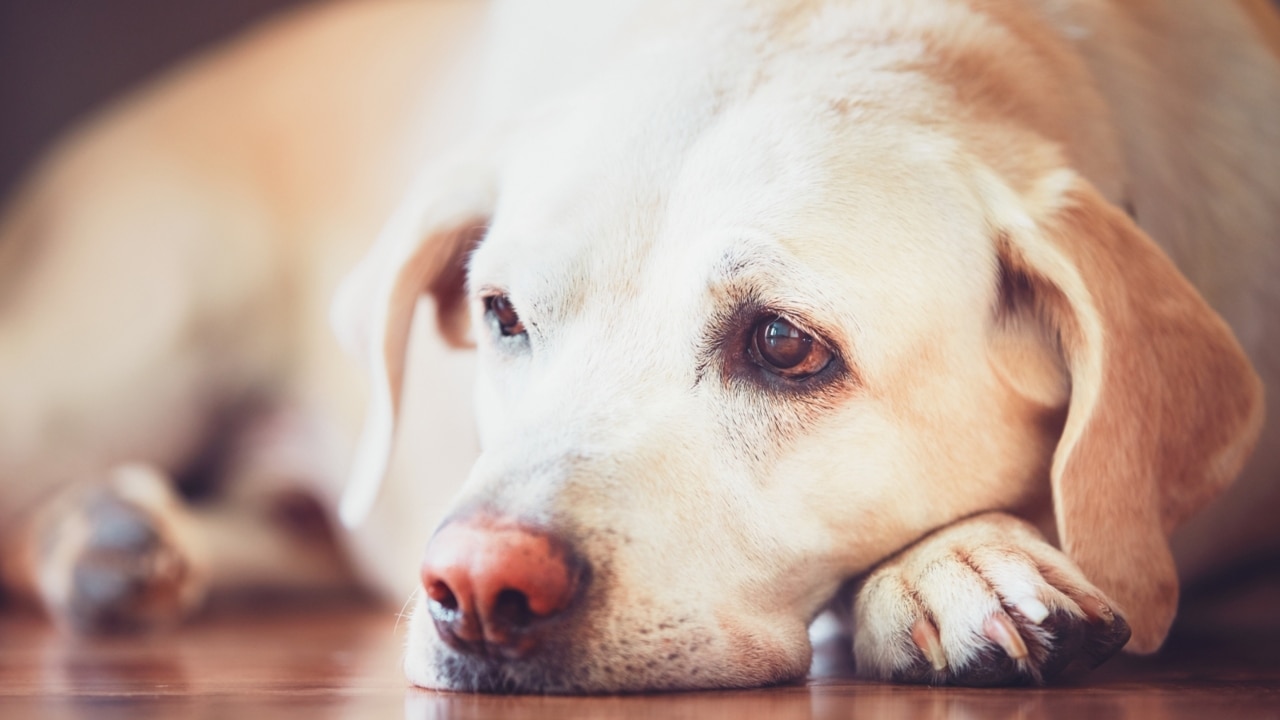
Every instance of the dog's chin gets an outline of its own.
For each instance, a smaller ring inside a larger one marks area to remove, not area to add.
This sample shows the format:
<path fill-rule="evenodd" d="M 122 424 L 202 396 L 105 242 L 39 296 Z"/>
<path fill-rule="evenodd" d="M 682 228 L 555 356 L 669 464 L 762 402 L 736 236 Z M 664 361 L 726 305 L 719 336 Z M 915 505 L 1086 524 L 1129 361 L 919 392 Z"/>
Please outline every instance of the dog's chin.
<path fill-rule="evenodd" d="M 410 621 L 404 668 L 409 683 L 431 690 L 509 694 L 574 695 L 760 687 L 803 679 L 809 667 L 810 651 L 806 633 L 801 642 L 769 643 L 768 647 L 755 646 L 733 658 L 712 639 L 713 633 L 684 629 L 678 641 L 666 637 L 655 643 L 641 636 L 634 642 L 587 641 L 574 644 L 567 636 L 530 660 L 504 661 L 458 652 L 440 641 L 428 613 L 420 605 Z"/>
<path fill-rule="evenodd" d="M 435 690 L 504 694 L 584 694 L 607 691 L 582 682 L 547 662 L 500 662 L 463 655 L 437 645 L 416 669 L 413 661 L 406 661 L 407 676 L 414 685 Z"/>

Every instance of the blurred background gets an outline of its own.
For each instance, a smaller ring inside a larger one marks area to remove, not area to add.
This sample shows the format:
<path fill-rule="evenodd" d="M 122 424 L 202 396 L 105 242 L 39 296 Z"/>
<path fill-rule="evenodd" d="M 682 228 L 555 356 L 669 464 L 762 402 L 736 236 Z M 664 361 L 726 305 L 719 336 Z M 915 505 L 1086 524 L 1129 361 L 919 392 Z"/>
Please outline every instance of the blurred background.
<path fill-rule="evenodd" d="M 314 0 L 0 0 L 0 201 L 9 195 L 22 175 L 58 135 L 80 117 L 125 90 L 162 71 L 174 61 L 230 35 L 237 30 L 284 8 L 318 2 Z"/>
<path fill-rule="evenodd" d="M 78 119 L 120 93 L 157 74 L 178 59 L 210 45 L 270 13 L 316 0 L 0 0 L 0 200 L 9 195 L 23 174 L 58 135 Z"/>

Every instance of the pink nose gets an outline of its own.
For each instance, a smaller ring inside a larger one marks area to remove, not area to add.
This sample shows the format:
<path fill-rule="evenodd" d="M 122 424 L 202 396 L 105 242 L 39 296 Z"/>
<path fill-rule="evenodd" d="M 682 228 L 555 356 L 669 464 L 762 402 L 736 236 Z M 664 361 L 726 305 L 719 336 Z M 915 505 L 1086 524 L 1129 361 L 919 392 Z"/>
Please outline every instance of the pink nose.
<path fill-rule="evenodd" d="M 422 582 L 428 598 L 428 608 L 441 638 L 456 650 L 508 659 L 523 657 L 537 646 L 540 628 L 564 612 L 571 605 L 581 584 L 582 565 L 573 560 L 564 543 L 549 535 L 512 522 L 488 517 L 474 517 L 447 523 L 430 541 L 421 569 Z"/>

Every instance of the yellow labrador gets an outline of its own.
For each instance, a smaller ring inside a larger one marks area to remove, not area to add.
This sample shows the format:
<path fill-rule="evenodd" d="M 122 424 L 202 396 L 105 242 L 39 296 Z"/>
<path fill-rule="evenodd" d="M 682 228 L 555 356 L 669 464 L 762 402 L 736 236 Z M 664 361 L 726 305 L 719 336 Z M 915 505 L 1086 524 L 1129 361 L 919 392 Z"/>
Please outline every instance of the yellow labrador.
<path fill-rule="evenodd" d="M 873 678 L 968 684 L 1042 682 L 1072 663 L 1158 649 L 1177 610 L 1178 569 L 1195 576 L 1278 540 L 1264 529 L 1278 503 L 1276 424 L 1264 425 L 1262 377 L 1275 378 L 1280 327 L 1280 23 L 1264 1 L 860 0 L 422 3 L 386 1 L 329 5 L 270 25 L 142 92 L 68 140 L 15 200 L 0 229 L 0 516 L 8 584 L 38 597 L 57 620 L 85 630 L 152 627 L 182 618 L 211 590 L 248 585 L 331 587 L 360 582 L 413 602 L 405 667 L 411 683 L 438 688 L 551 693 L 747 686 L 799 678 L 810 664 L 809 623 L 828 606 L 851 622 L 858 672 Z M 299 487 L 345 519 L 339 552 L 275 520 L 281 495 Z M 211 477 L 222 492 L 197 506 L 177 494 Z M 325 326 L 330 318 L 356 365 L 344 359 Z M 1245 470 L 1236 488 L 1174 533 Z"/>

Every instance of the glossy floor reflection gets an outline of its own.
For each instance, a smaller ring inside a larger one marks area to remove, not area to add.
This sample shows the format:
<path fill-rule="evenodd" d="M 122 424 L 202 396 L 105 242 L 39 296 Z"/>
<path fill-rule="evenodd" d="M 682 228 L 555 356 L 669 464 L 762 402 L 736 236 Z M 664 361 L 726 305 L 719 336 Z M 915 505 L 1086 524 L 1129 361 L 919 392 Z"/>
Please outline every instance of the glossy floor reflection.
<path fill-rule="evenodd" d="M 807 684 L 750 691 L 593 698 L 500 697 L 436 693 L 406 688 L 398 669 L 402 641 L 394 611 L 367 608 L 275 609 L 216 613 L 177 632 L 152 638 L 79 641 L 65 637 L 36 617 L 0 614 L 0 718 L 230 718 L 246 720 L 263 717 L 348 718 L 700 718 L 776 717 L 781 718 L 1118 718 L 1280 718 L 1280 638 L 1274 633 L 1224 631 L 1212 638 L 1181 638 L 1159 659 L 1122 659 L 1068 686 L 1047 689 L 983 690 L 907 687 L 862 683 L 840 676 L 811 679 Z"/>

